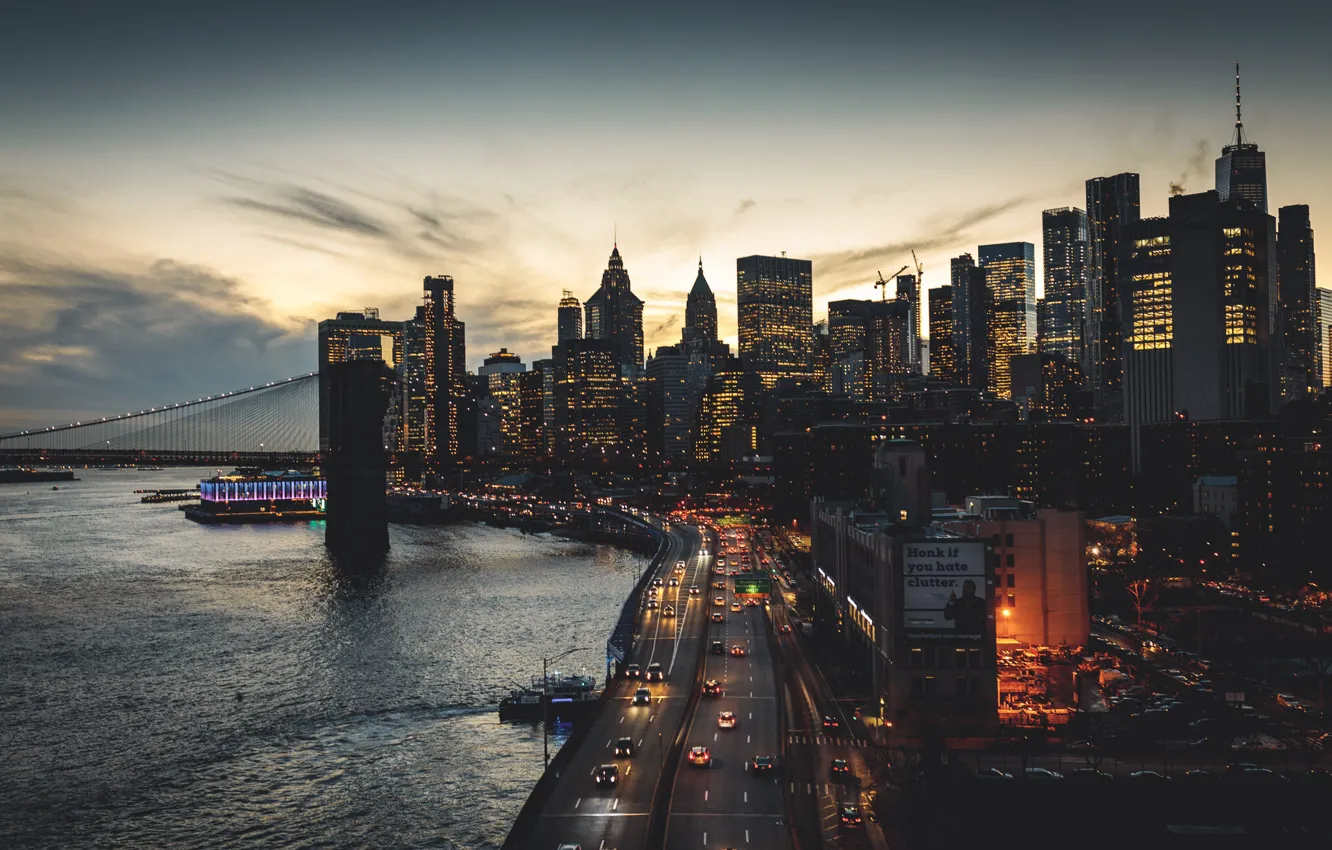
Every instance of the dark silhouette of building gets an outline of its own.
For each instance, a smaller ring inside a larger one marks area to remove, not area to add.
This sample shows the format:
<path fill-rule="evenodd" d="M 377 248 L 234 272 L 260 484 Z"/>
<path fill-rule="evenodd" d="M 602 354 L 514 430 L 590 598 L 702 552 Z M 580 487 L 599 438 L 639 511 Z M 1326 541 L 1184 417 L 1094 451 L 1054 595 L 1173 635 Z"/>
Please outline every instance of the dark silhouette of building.
<path fill-rule="evenodd" d="M 958 383 L 958 371 L 955 347 L 955 339 L 953 311 L 954 291 L 950 284 L 930 290 L 928 298 L 929 310 L 930 353 L 929 371 L 930 377 L 953 384 Z"/>
<path fill-rule="evenodd" d="M 984 391 L 989 385 L 989 365 L 992 358 L 989 325 L 993 299 L 985 278 L 985 270 L 977 267 L 970 253 L 951 259 L 951 285 L 953 293 L 954 352 L 958 384 Z"/>
<path fill-rule="evenodd" d="M 1332 543 L 1332 451 L 1320 440 L 1283 442 L 1264 451 L 1238 452 L 1237 512 L 1238 556 L 1241 567 L 1281 589 L 1295 590 L 1310 582 L 1322 587 L 1332 581 L 1332 558 L 1326 557 Z"/>
<path fill-rule="evenodd" d="M 380 360 L 357 360 L 331 364 L 328 368 L 327 405 L 329 430 L 325 469 L 328 486 L 326 545 L 338 555 L 378 555 L 388 550 L 386 491 L 388 452 L 383 439 L 382 423 L 397 384 L 397 375 Z"/>
<path fill-rule="evenodd" d="M 367 308 L 363 311 L 339 312 L 335 318 L 320 322 L 318 328 L 318 346 L 320 394 L 319 422 L 321 451 L 327 448 L 329 436 L 329 411 L 325 403 L 332 397 L 328 391 L 329 367 L 338 363 L 365 360 L 387 363 L 392 369 L 405 370 L 405 343 L 406 323 L 381 320 L 377 308 Z M 406 448 L 408 434 L 404 427 L 404 399 L 400 394 L 386 414 L 385 428 L 390 436 L 388 444 L 395 450 Z"/>
<path fill-rule="evenodd" d="M 1281 392 L 1283 398 L 1294 398 L 1319 391 L 1321 372 L 1318 361 L 1317 294 L 1315 271 L 1314 238 L 1307 205 L 1290 205 L 1279 208 L 1277 247 L 1278 291 L 1281 325 L 1281 351 L 1282 359 Z"/>
<path fill-rule="evenodd" d="M 1085 387 L 1081 371 L 1077 364 L 1057 354 L 1033 353 L 1013 358 L 1011 374 L 1011 398 L 1016 401 L 1023 400 L 1031 419 L 1049 421 L 1081 420 L 1090 414 L 1090 397 Z"/>
<path fill-rule="evenodd" d="M 558 307 L 557 322 L 557 341 L 563 341 L 569 339 L 581 339 L 583 335 L 583 306 L 570 290 L 564 290 Z"/>
<path fill-rule="evenodd" d="M 684 461 L 690 456 L 690 436 L 692 419 L 691 400 L 689 389 L 689 359 L 682 346 L 660 346 L 648 359 L 646 367 L 646 430 L 648 455 L 656 460 Z"/>
<path fill-rule="evenodd" d="M 1239 67 L 1237 63 L 1236 68 L 1236 122 L 1231 144 L 1223 147 L 1222 154 L 1215 162 L 1216 192 L 1222 202 L 1237 198 L 1242 199 L 1263 213 L 1267 212 L 1267 185 L 1265 155 L 1257 145 L 1246 140 L 1242 122 Z"/>
<path fill-rule="evenodd" d="M 1090 273 L 1090 228 L 1085 210 L 1070 207 L 1043 211 L 1043 250 L 1044 294 L 1042 307 L 1047 316 L 1038 332 L 1039 351 L 1061 357 L 1080 366 L 1082 361 L 1085 303 Z"/>
<path fill-rule="evenodd" d="M 754 255 L 737 259 L 737 289 L 740 356 L 745 368 L 759 375 L 764 387 L 771 388 L 780 378 L 808 376 L 812 370 L 812 265 L 809 260 Z"/>
<path fill-rule="evenodd" d="M 1123 173 L 1113 176 L 1093 178 L 1086 182 L 1087 212 L 1091 241 L 1091 266 L 1085 308 L 1084 359 L 1083 368 L 1092 391 L 1097 419 L 1101 421 L 1120 421 L 1122 416 L 1122 369 L 1121 350 L 1122 334 L 1121 293 L 1126 288 L 1118 269 L 1118 261 L 1124 246 L 1120 229 L 1140 219 L 1139 174 Z"/>
<path fill-rule="evenodd" d="M 685 323 L 682 333 L 682 341 L 687 342 L 696 339 L 707 341 L 716 341 L 718 337 L 717 309 L 714 295 L 705 279 L 700 256 L 697 276 L 687 298 Z"/>
<path fill-rule="evenodd" d="M 635 377 L 641 374 L 644 359 L 643 303 L 631 290 L 630 278 L 616 244 L 611 254 L 599 288 L 584 304 L 586 319 L 585 338 L 609 341 L 614 344 L 616 364 Z"/>

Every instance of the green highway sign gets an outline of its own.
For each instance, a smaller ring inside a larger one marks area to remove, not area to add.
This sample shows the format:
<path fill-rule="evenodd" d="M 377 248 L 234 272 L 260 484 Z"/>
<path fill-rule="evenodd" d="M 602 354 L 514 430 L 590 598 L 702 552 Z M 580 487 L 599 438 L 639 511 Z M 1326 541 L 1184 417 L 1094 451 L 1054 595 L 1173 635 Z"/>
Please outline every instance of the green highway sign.
<path fill-rule="evenodd" d="M 771 578 L 765 575 L 742 575 L 733 578 L 733 592 L 738 595 L 771 595 Z"/>

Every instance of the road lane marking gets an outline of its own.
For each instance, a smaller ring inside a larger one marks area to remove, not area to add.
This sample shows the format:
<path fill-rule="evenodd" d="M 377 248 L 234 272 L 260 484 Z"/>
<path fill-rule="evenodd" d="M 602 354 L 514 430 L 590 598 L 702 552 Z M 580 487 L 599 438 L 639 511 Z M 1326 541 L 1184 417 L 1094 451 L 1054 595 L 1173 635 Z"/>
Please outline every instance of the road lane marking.
<path fill-rule="evenodd" d="M 605 846 L 605 841 L 606 840 L 602 839 L 600 845 L 599 850 L 604 850 Z"/>
<path fill-rule="evenodd" d="M 747 803 L 747 791 L 745 791 L 744 794 L 744 802 Z"/>
<path fill-rule="evenodd" d="M 705 830 L 703 833 L 703 843 L 705 847 L 707 844 L 707 833 Z"/>
<path fill-rule="evenodd" d="M 706 788 L 705 790 L 705 794 L 704 799 L 705 797 L 705 802 L 708 801 L 709 797 L 709 792 Z"/>
<path fill-rule="evenodd" d="M 578 809 L 581 802 L 581 797 L 576 800 L 574 808 Z"/>
<path fill-rule="evenodd" d="M 618 798 L 615 798 L 612 803 L 612 811 L 617 810 L 618 806 Z"/>
<path fill-rule="evenodd" d="M 627 765 L 626 768 L 625 773 L 626 777 L 630 774 L 632 767 L 632 765 Z"/>
<path fill-rule="evenodd" d="M 641 737 L 638 743 L 638 747 L 641 748 L 643 745 L 643 739 Z"/>
<path fill-rule="evenodd" d="M 751 736 L 747 735 L 747 744 L 751 743 Z"/>
<path fill-rule="evenodd" d="M 606 746 L 606 748 L 609 748 L 610 747 L 612 742 L 611 739 L 608 739 Z"/>
<path fill-rule="evenodd" d="M 746 828 L 745 833 L 745 843 L 750 843 L 749 832 Z"/>
<path fill-rule="evenodd" d="M 623 724 L 626 717 L 622 716 L 619 721 L 620 724 Z"/>

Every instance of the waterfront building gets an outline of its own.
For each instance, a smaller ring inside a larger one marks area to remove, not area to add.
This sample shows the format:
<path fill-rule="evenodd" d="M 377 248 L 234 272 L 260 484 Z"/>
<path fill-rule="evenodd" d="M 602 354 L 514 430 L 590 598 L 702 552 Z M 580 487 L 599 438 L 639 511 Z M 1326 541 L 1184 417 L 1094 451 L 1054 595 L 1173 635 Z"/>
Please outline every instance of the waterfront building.
<path fill-rule="evenodd" d="M 501 452 L 508 455 L 519 455 L 532 442 L 523 432 L 522 388 L 526 367 L 518 355 L 502 347 L 501 350 L 487 357 L 478 369 L 478 375 L 486 378 L 487 394 L 494 400 L 496 407 L 494 414 L 498 419 L 501 438 Z"/>
<path fill-rule="evenodd" d="M 812 370 L 812 264 L 809 260 L 754 255 L 737 259 L 737 289 L 740 356 L 745 368 L 758 375 L 765 389 L 769 389 L 781 378 L 808 377 Z"/>
<path fill-rule="evenodd" d="M 953 319 L 954 292 L 951 284 L 929 290 L 928 300 L 929 308 L 929 373 L 930 377 L 953 384 L 958 383 L 958 369 L 955 348 L 954 317 Z"/>
<path fill-rule="evenodd" d="M 1315 272 L 1314 238 L 1307 205 L 1287 205 L 1278 210 L 1277 253 L 1278 299 L 1281 324 L 1281 395 L 1285 400 L 1317 392 L 1320 386 L 1321 370 L 1318 360 L 1317 295 Z"/>
<path fill-rule="evenodd" d="M 611 254 L 599 288 L 584 304 L 586 320 L 585 325 L 585 338 L 610 341 L 615 347 L 617 365 L 627 374 L 635 378 L 641 374 L 644 358 L 643 303 L 631 290 L 630 278 L 616 244 Z"/>
<path fill-rule="evenodd" d="M 1034 244 L 1023 242 L 979 246 L 979 266 L 984 269 L 993 304 L 989 317 L 989 341 L 993 356 L 990 366 L 988 388 L 997 398 L 1009 398 L 1012 357 L 1035 351 L 1037 322 L 1036 309 Z"/>
<path fill-rule="evenodd" d="M 464 391 L 462 377 L 465 373 L 465 330 L 462 323 L 457 321 L 454 306 L 454 282 L 451 276 L 428 276 L 424 280 L 424 334 L 426 374 L 428 453 L 436 470 L 452 463 L 459 451 L 459 399 Z"/>
<path fill-rule="evenodd" d="M 583 338 L 583 306 L 570 290 L 564 290 L 558 306 L 557 321 L 557 341 Z"/>
<path fill-rule="evenodd" d="M 1121 228 L 1140 220 L 1139 174 L 1126 172 L 1108 177 L 1092 178 L 1086 181 L 1087 212 L 1091 244 L 1089 282 L 1085 305 L 1084 362 L 1083 369 L 1092 390 L 1097 419 L 1101 421 L 1120 421 L 1122 414 L 1122 391 L 1121 330 L 1123 319 L 1120 306 L 1121 282 L 1117 264 L 1123 247 Z"/>
<path fill-rule="evenodd" d="M 418 463 L 429 456 L 429 433 L 427 429 L 429 398 L 427 391 L 427 366 L 425 336 L 425 307 L 418 304 L 414 317 L 404 323 L 404 361 L 402 370 L 403 420 L 404 435 L 402 449 L 416 458 Z"/>
<path fill-rule="evenodd" d="M 1038 316 L 1039 351 L 1062 357 L 1081 366 L 1085 301 L 1090 277 L 1090 229 L 1086 212 L 1080 209 L 1068 207 L 1046 210 L 1042 214 L 1043 242 L 1044 296 Z"/>

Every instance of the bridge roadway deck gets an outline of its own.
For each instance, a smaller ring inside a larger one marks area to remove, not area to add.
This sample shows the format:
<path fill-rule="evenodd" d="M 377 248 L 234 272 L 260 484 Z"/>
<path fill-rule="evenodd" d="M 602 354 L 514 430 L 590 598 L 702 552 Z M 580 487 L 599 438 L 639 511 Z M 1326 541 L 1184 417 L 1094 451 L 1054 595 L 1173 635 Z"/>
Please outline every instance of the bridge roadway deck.
<path fill-rule="evenodd" d="M 586 850 L 636 850 L 645 844 L 649 812 L 663 758 L 685 720 L 685 710 L 696 673 L 698 648 L 710 612 L 707 607 L 708 565 L 699 558 L 701 538 L 696 528 L 675 525 L 668 537 L 669 550 L 657 572 L 662 581 L 661 605 L 675 605 L 677 617 L 663 617 L 660 610 L 645 612 L 634 660 L 645 670 L 650 662 L 660 662 L 667 675 L 665 682 L 655 683 L 621 679 L 609 684 L 611 698 L 578 751 L 564 769 L 540 813 L 526 846 L 539 850 L 552 850 L 562 843 L 580 844 Z M 597 788 L 592 777 L 597 765 L 615 763 L 620 766 L 620 780 L 613 789 Z M 614 744 L 620 737 L 631 737 L 637 750 L 632 758 L 614 758 Z M 632 692 L 642 685 L 654 692 L 650 706 L 632 706 Z M 686 572 L 677 588 L 668 586 L 677 560 L 686 560 Z M 692 598 L 687 589 L 697 583 L 705 592 Z"/>

